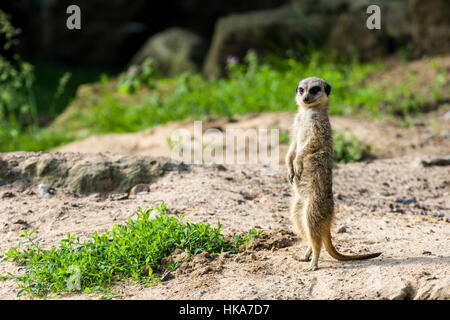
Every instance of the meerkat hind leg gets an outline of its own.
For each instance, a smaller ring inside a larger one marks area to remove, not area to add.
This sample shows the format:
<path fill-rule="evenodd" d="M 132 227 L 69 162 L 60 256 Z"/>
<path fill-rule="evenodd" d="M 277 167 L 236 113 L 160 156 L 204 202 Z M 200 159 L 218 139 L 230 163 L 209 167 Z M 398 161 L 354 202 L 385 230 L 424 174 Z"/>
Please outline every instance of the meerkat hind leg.
<path fill-rule="evenodd" d="M 314 228 L 310 221 L 307 220 L 306 226 L 305 226 L 308 230 L 308 239 L 310 243 L 310 248 L 312 252 L 312 258 L 309 267 L 304 270 L 305 271 L 313 271 L 318 269 L 318 262 L 322 246 L 322 240 L 321 235 L 316 228 Z"/>
<path fill-rule="evenodd" d="M 314 243 L 313 242 L 310 249 L 312 252 L 312 258 L 309 267 L 305 268 L 304 271 L 314 271 L 318 269 L 318 262 L 322 245 L 322 242 L 320 241 L 316 242 L 315 240 Z"/>

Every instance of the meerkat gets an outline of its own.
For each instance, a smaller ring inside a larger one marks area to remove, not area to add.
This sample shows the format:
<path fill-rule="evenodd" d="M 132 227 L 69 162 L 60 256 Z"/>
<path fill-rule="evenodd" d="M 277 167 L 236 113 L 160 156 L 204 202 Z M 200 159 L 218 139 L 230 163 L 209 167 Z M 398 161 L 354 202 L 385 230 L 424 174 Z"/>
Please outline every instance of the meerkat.
<path fill-rule="evenodd" d="M 298 106 L 298 111 L 295 117 L 291 132 L 291 144 L 285 159 L 288 169 L 288 179 L 294 190 L 294 196 L 290 211 L 290 217 L 296 230 L 302 238 L 308 241 L 309 245 L 301 261 L 312 261 L 306 271 L 318 270 L 318 261 L 321 249 L 323 244 L 330 255 L 337 260 L 358 260 L 374 258 L 382 253 L 376 253 L 360 255 L 345 255 L 338 252 L 332 244 L 330 231 L 334 215 L 334 202 L 332 190 L 333 144 L 332 131 L 328 116 L 329 98 L 331 91 L 331 87 L 325 80 L 315 77 L 311 77 L 300 81 L 296 89 L 296 95 L 295 99 Z"/>

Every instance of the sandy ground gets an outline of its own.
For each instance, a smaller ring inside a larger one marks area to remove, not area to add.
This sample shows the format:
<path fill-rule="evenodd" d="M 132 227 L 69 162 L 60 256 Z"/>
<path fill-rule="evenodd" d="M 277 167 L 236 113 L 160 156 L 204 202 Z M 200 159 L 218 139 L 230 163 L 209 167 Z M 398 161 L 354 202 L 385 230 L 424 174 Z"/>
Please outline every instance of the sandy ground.
<path fill-rule="evenodd" d="M 450 299 L 450 180 L 450 166 L 425 167 L 413 156 L 339 166 L 334 170 L 334 187 L 336 202 L 336 222 L 332 232 L 335 244 L 344 253 L 382 252 L 381 256 L 373 260 L 342 262 L 335 261 L 323 250 L 319 263 L 320 270 L 304 273 L 307 263 L 296 260 L 305 248 L 305 243 L 296 238 L 288 217 L 288 209 L 291 191 L 285 176 L 286 167 L 282 166 L 276 170 L 269 170 L 261 165 L 247 166 L 227 166 L 225 171 L 209 166 L 191 165 L 186 172 L 169 172 L 150 186 L 150 193 L 129 199 L 119 200 L 94 194 L 82 197 L 57 189 L 56 194 L 41 196 L 37 193 L 37 185 L 20 181 L 0 186 L 0 255 L 18 243 L 23 229 L 37 229 L 35 240 L 49 247 L 55 245 L 69 232 L 88 237 L 94 230 L 101 233 L 133 216 L 138 206 L 150 208 L 164 201 L 170 210 L 186 213 L 189 221 L 216 224 L 220 220 L 225 234 L 244 232 L 250 228 L 263 229 L 262 237 L 252 241 L 247 250 L 237 254 L 223 254 L 214 258 L 204 253 L 186 262 L 182 253 L 174 253 L 175 260 L 184 261 L 181 267 L 172 274 L 169 279 L 150 288 L 122 281 L 114 289 L 122 299 L 392 299 Z M 18 288 L 14 280 L 0 282 L 0 299 L 16 299 Z M 0 262 L 0 274 L 24 272 L 24 268 L 9 262 Z M 56 299 L 98 299 L 99 295 L 68 294 Z"/>

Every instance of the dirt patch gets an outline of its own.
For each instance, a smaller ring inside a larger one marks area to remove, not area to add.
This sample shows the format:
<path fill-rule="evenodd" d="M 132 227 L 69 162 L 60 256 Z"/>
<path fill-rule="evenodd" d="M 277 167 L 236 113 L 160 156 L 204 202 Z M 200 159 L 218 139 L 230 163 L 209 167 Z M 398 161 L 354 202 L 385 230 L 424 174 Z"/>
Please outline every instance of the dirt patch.
<path fill-rule="evenodd" d="M 323 250 L 317 272 L 302 272 L 306 264 L 295 259 L 305 250 L 306 244 L 295 236 L 288 215 L 291 190 L 285 178 L 285 167 L 270 171 L 260 165 L 246 166 L 224 166 L 221 170 L 214 166 L 192 165 L 183 171 L 174 170 L 168 171 L 150 184 L 150 192 L 138 193 L 132 198 L 106 197 L 96 194 L 82 197 L 57 186 L 53 194 L 39 195 L 38 181 L 25 183 L 7 182 L 0 186 L 0 232 L 0 256 L 19 242 L 22 231 L 36 229 L 35 240 L 47 248 L 57 245 L 67 232 L 76 233 L 84 239 L 95 231 L 101 234 L 135 216 L 137 207 L 150 208 L 165 201 L 170 212 L 184 212 L 188 221 L 208 223 L 215 227 L 220 220 L 225 235 L 247 232 L 251 228 L 264 230 L 260 238 L 251 240 L 246 250 L 233 254 L 225 253 L 218 256 L 203 254 L 188 259 L 184 252 L 174 252 L 170 258 L 183 263 L 166 280 L 151 287 L 140 286 L 128 281 L 118 283 L 115 289 L 123 299 L 391 299 L 450 299 L 450 262 L 448 243 L 450 239 L 449 166 L 435 166 L 425 167 L 415 158 L 408 157 L 337 166 L 334 171 L 334 188 L 336 203 L 336 222 L 332 229 L 333 240 L 337 248 L 345 253 L 383 252 L 380 257 L 372 260 L 343 262 L 335 261 Z M 0 287 L 0 299 L 15 299 L 19 288 L 14 280 L 5 280 Z M 1 261 L 0 274 L 20 274 L 25 268 Z M 66 294 L 55 298 L 74 299 L 98 299 L 99 295 Z M 58 154 L 59 161 L 88 155 Z M 23 154 L 22 162 L 31 157 L 40 157 L 37 153 Z M 3 159 L 13 159 L 13 155 L 2 155 Z M 162 274 L 170 261 L 163 262 Z"/>

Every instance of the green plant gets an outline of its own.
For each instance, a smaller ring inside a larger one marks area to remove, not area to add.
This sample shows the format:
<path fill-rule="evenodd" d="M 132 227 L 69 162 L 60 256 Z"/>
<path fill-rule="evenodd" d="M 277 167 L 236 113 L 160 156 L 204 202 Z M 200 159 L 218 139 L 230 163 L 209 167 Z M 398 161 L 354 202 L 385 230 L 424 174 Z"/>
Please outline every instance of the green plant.
<path fill-rule="evenodd" d="M 357 162 L 366 159 L 370 156 L 370 147 L 363 144 L 356 136 L 352 134 L 350 135 L 343 132 L 333 132 L 333 138 L 334 160 L 337 163 L 342 163 Z"/>
<path fill-rule="evenodd" d="M 58 86 L 56 91 L 53 97 L 52 101 L 50 105 L 50 113 L 53 117 L 57 115 L 57 105 L 59 101 L 64 93 L 66 87 L 71 77 L 71 72 L 67 72 L 63 74 L 63 75 L 59 80 Z"/>
<path fill-rule="evenodd" d="M 13 27 L 7 14 L 0 10 L 0 37 L 6 39 L 2 49 L 8 54 L 12 56 L 11 60 L 6 59 L 3 55 L 0 55 L 0 124 L 10 137 L 16 136 L 25 128 L 33 132 L 37 130 L 37 113 L 35 99 L 33 89 L 34 78 L 33 67 L 30 63 L 24 62 L 21 58 L 14 50 L 18 43 L 17 38 L 21 31 Z"/>
<path fill-rule="evenodd" d="M 152 88 L 153 84 L 153 80 L 159 76 L 159 72 L 156 66 L 156 63 L 152 59 L 148 58 L 140 65 L 132 65 L 126 72 L 121 74 L 118 79 L 117 85 L 119 93 L 134 93 L 138 88 L 143 86 Z"/>
<path fill-rule="evenodd" d="M 60 241 L 59 247 L 45 249 L 32 239 L 33 231 L 29 233 L 25 230 L 21 236 L 25 241 L 7 251 L 4 260 L 11 260 L 19 264 L 28 266 L 24 275 L 16 275 L 3 276 L 3 280 L 13 277 L 18 280 L 20 289 L 19 294 L 27 292 L 37 296 L 44 296 L 51 292 L 56 293 L 73 289 L 87 293 L 94 291 L 104 291 L 112 284 L 121 279 L 132 278 L 140 282 L 153 282 L 158 280 L 161 259 L 167 257 L 177 248 L 183 249 L 191 256 L 203 252 L 218 254 L 222 252 L 235 252 L 239 247 L 244 246 L 254 237 L 258 236 L 262 231 L 251 230 L 245 235 L 235 235 L 230 239 L 221 234 L 221 223 L 215 228 L 202 223 L 191 223 L 183 221 L 184 215 L 170 215 L 165 203 L 156 207 L 157 215 L 151 218 L 153 209 L 142 210 L 139 206 L 136 219 L 128 219 L 125 224 L 114 226 L 111 231 L 100 235 L 96 232 L 85 241 L 81 241 L 79 236 L 68 233 L 66 238 Z M 173 261 L 167 269 L 172 270 L 179 266 L 180 262 Z"/>

